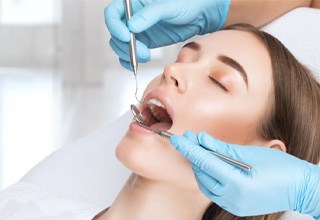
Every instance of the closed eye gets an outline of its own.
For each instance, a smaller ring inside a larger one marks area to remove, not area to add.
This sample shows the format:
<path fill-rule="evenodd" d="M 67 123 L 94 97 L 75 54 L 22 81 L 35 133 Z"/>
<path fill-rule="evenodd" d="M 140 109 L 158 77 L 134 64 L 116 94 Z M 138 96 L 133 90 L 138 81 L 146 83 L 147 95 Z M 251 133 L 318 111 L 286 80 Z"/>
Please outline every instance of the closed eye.
<path fill-rule="evenodd" d="M 220 88 L 225 92 L 228 92 L 228 89 L 224 86 L 218 81 L 214 78 L 214 77 L 210 76 L 209 77 L 214 84 Z"/>

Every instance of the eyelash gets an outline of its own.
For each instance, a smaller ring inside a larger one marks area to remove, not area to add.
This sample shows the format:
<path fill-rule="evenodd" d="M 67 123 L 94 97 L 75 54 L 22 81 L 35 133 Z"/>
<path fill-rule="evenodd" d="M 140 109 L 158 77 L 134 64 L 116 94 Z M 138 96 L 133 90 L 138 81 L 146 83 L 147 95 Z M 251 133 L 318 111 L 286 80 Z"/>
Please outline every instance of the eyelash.
<path fill-rule="evenodd" d="M 214 78 L 211 76 L 209 76 L 209 77 L 214 84 L 220 88 L 225 92 L 228 92 L 228 89 L 224 86 L 218 81 Z"/>

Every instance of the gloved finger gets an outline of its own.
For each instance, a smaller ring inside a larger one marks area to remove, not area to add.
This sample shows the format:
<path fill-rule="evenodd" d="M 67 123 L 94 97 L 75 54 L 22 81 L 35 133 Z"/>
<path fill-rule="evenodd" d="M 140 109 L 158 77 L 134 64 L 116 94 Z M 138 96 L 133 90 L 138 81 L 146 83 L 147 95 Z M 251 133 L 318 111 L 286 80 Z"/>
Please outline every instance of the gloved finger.
<path fill-rule="evenodd" d="M 202 132 L 198 134 L 198 140 L 201 146 L 202 146 L 206 149 L 211 150 L 226 156 L 230 157 L 234 159 L 238 159 L 235 157 L 237 156 L 227 143 L 221 141 L 213 137 L 205 132 Z"/>
<path fill-rule="evenodd" d="M 116 48 L 114 50 L 118 56 L 122 59 L 128 61 L 130 61 L 129 50 L 129 44 L 125 42 L 123 42 L 114 37 L 112 37 L 111 40 L 113 45 L 112 46 Z M 136 50 L 138 61 L 138 62 L 143 63 L 149 62 L 151 57 L 149 48 L 144 45 L 143 43 L 138 40 L 136 40 Z"/>
<path fill-rule="evenodd" d="M 144 31 L 146 30 L 161 20 L 171 19 L 173 18 L 177 18 L 181 17 L 176 13 L 181 10 L 174 10 L 178 7 L 176 5 L 172 6 L 172 1 L 161 1 L 157 2 L 153 2 L 152 4 L 147 5 L 139 11 L 134 14 L 131 18 L 128 23 L 128 26 L 131 31 L 135 33 L 139 33 Z"/>
<path fill-rule="evenodd" d="M 183 136 L 187 138 L 195 144 L 199 145 L 198 139 L 197 138 L 197 134 L 196 134 L 189 130 L 188 130 L 184 132 Z"/>
<path fill-rule="evenodd" d="M 126 69 L 130 71 L 131 73 L 133 71 L 131 65 L 129 61 L 123 60 L 119 58 L 119 61 L 121 65 L 122 66 Z"/>
<path fill-rule="evenodd" d="M 204 172 L 199 168 L 197 166 L 193 165 L 192 167 L 196 177 L 198 183 L 201 182 L 206 188 L 209 191 L 213 194 L 217 196 L 221 196 L 222 194 L 221 192 L 222 184 L 217 180 L 211 176 Z"/>
<path fill-rule="evenodd" d="M 109 42 L 109 44 L 112 49 L 121 60 L 130 61 L 129 52 L 128 54 L 129 50 L 128 47 L 128 43 L 126 43 L 127 45 L 120 45 L 120 47 L 118 43 L 115 43 L 118 41 L 112 37 Z M 124 42 L 123 44 L 125 44 Z"/>
<path fill-rule="evenodd" d="M 229 181 L 230 178 L 237 179 L 235 178 L 240 178 L 239 172 L 235 172 L 234 166 L 227 163 L 223 161 L 206 150 L 200 146 L 195 144 L 191 141 L 182 136 L 174 135 L 170 137 L 170 143 L 183 155 L 192 163 L 200 168 L 204 172 L 214 177 L 222 184 L 224 184 Z"/>
<path fill-rule="evenodd" d="M 124 42 L 129 42 L 130 40 L 130 32 L 128 28 L 124 22 L 123 23 L 122 17 L 124 17 L 125 11 L 123 1 L 113 1 L 109 6 L 105 8 L 104 12 L 106 25 L 110 32 L 112 36 L 113 36 Z"/>
<path fill-rule="evenodd" d="M 216 195 L 209 190 L 207 188 L 203 183 L 196 178 L 196 180 L 198 184 L 198 186 L 202 193 L 212 201 L 215 202 L 219 200 L 219 196 Z"/>

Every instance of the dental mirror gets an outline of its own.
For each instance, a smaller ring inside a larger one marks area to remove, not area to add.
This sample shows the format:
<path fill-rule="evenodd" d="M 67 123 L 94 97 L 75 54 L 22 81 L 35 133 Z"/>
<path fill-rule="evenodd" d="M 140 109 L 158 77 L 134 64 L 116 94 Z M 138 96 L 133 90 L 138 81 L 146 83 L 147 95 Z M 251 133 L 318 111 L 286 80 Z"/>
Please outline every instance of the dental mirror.
<path fill-rule="evenodd" d="M 132 104 L 130 107 L 132 112 L 134 116 L 136 121 L 141 124 L 143 124 L 144 120 L 142 115 L 141 113 L 136 106 Z"/>

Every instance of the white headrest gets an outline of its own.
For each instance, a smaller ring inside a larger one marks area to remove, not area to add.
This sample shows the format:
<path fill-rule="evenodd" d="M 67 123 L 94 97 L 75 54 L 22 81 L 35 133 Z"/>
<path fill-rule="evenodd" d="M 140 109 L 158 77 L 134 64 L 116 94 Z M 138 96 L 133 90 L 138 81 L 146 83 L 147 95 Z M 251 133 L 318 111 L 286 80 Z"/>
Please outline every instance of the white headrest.
<path fill-rule="evenodd" d="M 318 80 L 320 79 L 320 27 L 319 23 L 320 19 L 320 9 L 306 8 L 298 8 L 284 15 L 262 28 L 265 31 L 271 34 L 279 39 L 292 53 L 298 60 L 309 68 L 315 75 Z"/>

